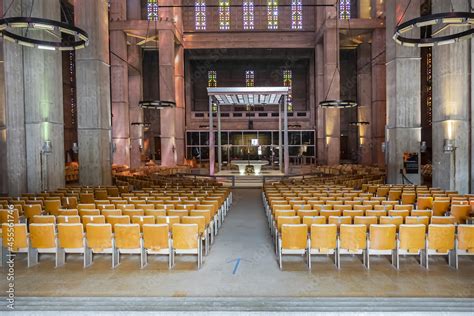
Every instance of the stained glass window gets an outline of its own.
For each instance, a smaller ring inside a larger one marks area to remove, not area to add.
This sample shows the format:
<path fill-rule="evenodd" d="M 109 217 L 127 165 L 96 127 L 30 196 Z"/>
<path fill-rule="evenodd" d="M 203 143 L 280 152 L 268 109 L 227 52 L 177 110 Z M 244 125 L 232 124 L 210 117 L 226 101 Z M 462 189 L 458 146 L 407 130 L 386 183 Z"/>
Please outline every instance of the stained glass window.
<path fill-rule="evenodd" d="M 302 22 L 303 18 L 302 11 L 302 0 L 292 0 L 291 5 L 291 28 L 293 29 L 300 30 L 304 27 Z"/>
<path fill-rule="evenodd" d="M 254 70 L 246 70 L 245 75 L 246 83 L 246 87 L 254 87 L 255 83 L 255 75 Z"/>
<path fill-rule="evenodd" d="M 147 0 L 147 16 L 148 20 L 154 21 L 158 20 L 158 0 Z"/>
<path fill-rule="evenodd" d="M 278 28 L 278 0 L 268 0 L 267 9 L 268 29 L 273 30 L 279 29 Z"/>
<path fill-rule="evenodd" d="M 230 0 L 219 0 L 219 26 L 220 30 L 229 30 L 230 28 Z"/>
<path fill-rule="evenodd" d="M 292 70 L 283 70 L 283 84 L 284 86 L 289 88 L 287 99 L 287 108 L 289 112 L 292 112 L 293 110 L 292 97 Z"/>
<path fill-rule="evenodd" d="M 243 5 L 243 28 L 246 30 L 253 30 L 254 28 L 254 2 L 253 0 L 247 1 L 244 0 Z"/>
<path fill-rule="evenodd" d="M 217 87 L 217 76 L 216 71 L 208 71 L 208 87 Z"/>
<path fill-rule="evenodd" d="M 196 0 L 195 3 L 195 29 L 198 30 L 206 30 L 206 5 L 205 0 Z"/>
<path fill-rule="evenodd" d="M 350 19 L 351 17 L 351 0 L 339 0 L 339 18 L 342 19 Z"/>

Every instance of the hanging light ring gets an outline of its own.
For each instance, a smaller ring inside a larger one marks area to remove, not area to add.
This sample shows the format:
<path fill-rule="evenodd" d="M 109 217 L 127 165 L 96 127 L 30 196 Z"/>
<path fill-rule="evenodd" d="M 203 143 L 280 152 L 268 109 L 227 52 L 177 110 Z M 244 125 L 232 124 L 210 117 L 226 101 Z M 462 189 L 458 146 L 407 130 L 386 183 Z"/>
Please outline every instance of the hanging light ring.
<path fill-rule="evenodd" d="M 155 109 L 153 110 L 159 109 L 174 108 L 176 107 L 176 103 L 172 101 L 152 100 L 147 100 L 145 101 L 140 101 L 139 103 L 139 107 L 143 109 Z"/>
<path fill-rule="evenodd" d="M 343 109 L 357 107 L 358 103 L 354 101 L 350 100 L 327 100 L 319 102 L 319 106 L 323 108 Z"/>
<path fill-rule="evenodd" d="M 399 25 L 396 29 L 393 38 L 397 43 L 403 46 L 414 47 L 429 47 L 451 44 L 463 38 L 469 38 L 474 32 L 474 28 L 452 34 L 437 37 L 417 38 L 412 38 L 402 35 L 405 33 L 416 28 L 420 28 L 430 26 L 439 26 L 441 29 L 449 25 L 468 26 L 474 26 L 474 13 L 468 12 L 448 12 L 446 13 L 441 13 L 423 16 L 407 21 Z"/>
<path fill-rule="evenodd" d="M 75 50 L 85 48 L 89 43 L 89 38 L 87 32 L 79 28 L 69 24 L 53 20 L 33 17 L 12 17 L 0 19 L 0 36 L 6 40 L 23 46 L 49 50 L 62 50 L 60 51 Z M 55 31 L 73 36 L 74 40 L 49 41 L 36 39 L 11 32 L 12 29 L 20 30 L 23 29 L 49 31 Z"/>

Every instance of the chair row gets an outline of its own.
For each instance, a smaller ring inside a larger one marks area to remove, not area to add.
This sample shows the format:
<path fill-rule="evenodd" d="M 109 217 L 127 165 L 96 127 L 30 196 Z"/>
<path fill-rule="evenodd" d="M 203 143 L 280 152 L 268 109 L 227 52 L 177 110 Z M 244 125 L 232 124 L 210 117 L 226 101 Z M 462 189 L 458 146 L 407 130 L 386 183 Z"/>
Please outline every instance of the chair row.
<path fill-rule="evenodd" d="M 282 257 L 286 255 L 305 255 L 309 270 L 313 256 L 320 255 L 333 255 L 336 267 L 341 268 L 341 255 L 362 255 L 364 265 L 368 270 L 370 266 L 370 255 L 391 255 L 391 262 L 398 270 L 400 255 L 408 256 L 413 255 L 419 257 L 420 264 L 429 269 L 429 256 L 447 255 L 450 267 L 458 268 L 458 256 L 469 256 L 474 254 L 474 225 L 458 225 L 456 234 L 455 225 L 439 225 L 433 224 L 429 225 L 427 234 L 425 225 L 400 225 L 398 234 L 396 225 L 390 224 L 370 224 L 367 234 L 367 226 L 362 224 L 340 225 L 339 230 L 336 224 L 312 224 L 309 233 L 307 224 L 284 224 L 281 229 L 281 233 L 278 237 L 278 259 L 281 270 L 283 265 Z"/>

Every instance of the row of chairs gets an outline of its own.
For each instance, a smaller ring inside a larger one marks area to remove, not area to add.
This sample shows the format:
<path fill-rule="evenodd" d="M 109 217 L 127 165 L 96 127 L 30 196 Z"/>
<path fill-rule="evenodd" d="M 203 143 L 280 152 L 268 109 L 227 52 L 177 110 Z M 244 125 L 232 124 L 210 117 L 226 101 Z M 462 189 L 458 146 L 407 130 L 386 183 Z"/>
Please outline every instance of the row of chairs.
<path fill-rule="evenodd" d="M 320 255 L 334 255 L 334 261 L 338 269 L 341 265 L 340 256 L 345 254 L 350 255 L 362 255 L 364 265 L 370 269 L 370 255 L 390 255 L 392 265 L 399 269 L 400 255 L 414 255 L 419 257 L 420 264 L 429 269 L 429 256 L 447 255 L 450 267 L 458 268 L 458 257 L 464 255 L 474 255 L 474 225 L 459 225 L 455 234 L 455 225 L 440 225 L 432 224 L 428 225 L 428 233 L 426 233 L 426 225 L 420 224 L 400 225 L 398 235 L 396 225 L 390 224 L 371 224 L 367 230 L 367 226 L 363 224 L 341 224 L 338 231 L 337 224 L 312 224 L 308 235 L 308 224 L 284 224 L 281 228 L 281 233 L 278 238 L 278 254 L 280 269 L 282 269 L 282 255 L 306 255 L 308 268 L 311 269 L 311 261 L 313 256 Z"/>
<path fill-rule="evenodd" d="M 84 226 L 79 223 L 41 224 L 31 223 L 28 231 L 25 223 L 18 224 L 2 224 L 3 242 L 2 261 L 3 265 L 11 253 L 27 253 L 28 268 L 39 262 L 39 254 L 55 254 L 55 267 L 65 264 L 67 254 L 79 254 L 83 256 L 83 267 L 89 267 L 93 261 L 94 254 L 107 254 L 111 255 L 113 269 L 119 264 L 121 254 L 140 254 L 140 268 L 146 267 L 148 260 L 148 255 L 160 255 L 167 256 L 169 268 L 173 267 L 175 254 L 196 255 L 198 269 L 202 266 L 203 246 L 206 232 L 202 231 L 197 223 L 153 224 L 117 224 L 113 225 L 109 223 L 98 224 L 90 223 Z M 8 238 L 9 234 L 14 238 Z"/>

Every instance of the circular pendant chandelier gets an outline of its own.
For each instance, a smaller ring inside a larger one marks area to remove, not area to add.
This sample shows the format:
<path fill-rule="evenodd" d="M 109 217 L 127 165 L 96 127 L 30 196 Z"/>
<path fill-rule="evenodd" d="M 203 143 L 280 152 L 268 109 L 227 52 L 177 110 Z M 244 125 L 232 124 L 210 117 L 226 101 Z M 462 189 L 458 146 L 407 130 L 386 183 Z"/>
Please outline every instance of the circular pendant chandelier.
<path fill-rule="evenodd" d="M 319 106 L 323 108 L 342 109 L 357 107 L 357 105 L 358 105 L 356 101 L 348 100 L 327 100 L 319 102 Z"/>
<path fill-rule="evenodd" d="M 368 121 L 353 121 L 355 122 L 350 122 L 349 125 L 354 126 L 366 126 L 370 124 Z"/>
<path fill-rule="evenodd" d="M 399 45 L 410 47 L 431 47 L 436 45 L 440 46 L 454 43 L 462 39 L 469 39 L 474 33 L 474 28 L 443 36 L 433 37 L 433 35 L 424 38 L 420 37 L 408 37 L 404 35 L 406 33 L 417 28 L 421 29 L 422 28 L 436 26 L 441 31 L 448 27 L 453 25 L 458 26 L 474 26 L 474 13 L 468 12 L 448 12 L 422 16 L 405 22 L 397 26 L 393 38 Z"/>
<path fill-rule="evenodd" d="M 140 101 L 139 103 L 139 107 L 143 109 L 151 109 L 156 110 L 170 108 L 174 108 L 176 107 L 176 103 L 172 101 L 151 100 L 146 100 L 148 101 Z"/>
<path fill-rule="evenodd" d="M 49 50 L 69 51 L 84 48 L 89 45 L 89 39 L 88 35 L 85 31 L 70 24 L 48 19 L 32 17 L 12 17 L 0 19 L 0 35 L 5 40 L 27 47 Z M 27 32 L 23 35 L 15 33 L 14 30 L 20 31 L 27 30 L 38 30 L 48 32 L 59 32 L 61 40 L 53 41 L 41 40 L 26 36 Z M 61 35 L 69 35 L 64 37 Z"/>

